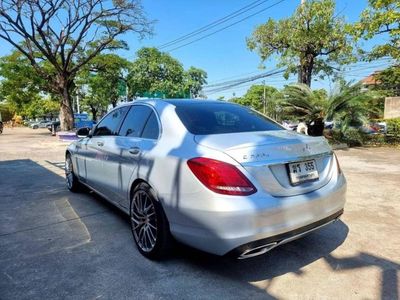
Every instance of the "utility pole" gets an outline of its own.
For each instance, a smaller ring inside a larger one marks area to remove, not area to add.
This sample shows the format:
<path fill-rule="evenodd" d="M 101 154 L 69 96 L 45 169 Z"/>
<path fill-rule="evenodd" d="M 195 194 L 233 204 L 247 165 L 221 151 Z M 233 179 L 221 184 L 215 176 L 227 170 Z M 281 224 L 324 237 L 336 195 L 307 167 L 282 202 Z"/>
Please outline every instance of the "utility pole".
<path fill-rule="evenodd" d="M 266 89 L 265 80 L 263 80 L 263 113 L 265 116 L 266 112 Z"/>
<path fill-rule="evenodd" d="M 79 91 L 76 96 L 77 111 L 78 114 L 80 114 L 80 98 L 79 100 L 80 96 L 79 98 Z"/>

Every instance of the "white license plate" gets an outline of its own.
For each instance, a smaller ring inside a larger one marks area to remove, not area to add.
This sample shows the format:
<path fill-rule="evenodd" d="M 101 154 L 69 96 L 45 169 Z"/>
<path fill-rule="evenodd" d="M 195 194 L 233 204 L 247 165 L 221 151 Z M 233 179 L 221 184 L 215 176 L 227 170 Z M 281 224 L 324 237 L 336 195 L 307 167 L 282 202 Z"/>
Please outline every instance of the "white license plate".
<path fill-rule="evenodd" d="M 316 167 L 316 163 L 315 160 L 307 160 L 309 161 L 305 161 L 293 163 L 289 163 L 288 166 L 288 170 L 291 184 L 293 185 L 297 185 L 308 181 L 313 181 L 318 179 L 319 178 L 318 171 Z"/>

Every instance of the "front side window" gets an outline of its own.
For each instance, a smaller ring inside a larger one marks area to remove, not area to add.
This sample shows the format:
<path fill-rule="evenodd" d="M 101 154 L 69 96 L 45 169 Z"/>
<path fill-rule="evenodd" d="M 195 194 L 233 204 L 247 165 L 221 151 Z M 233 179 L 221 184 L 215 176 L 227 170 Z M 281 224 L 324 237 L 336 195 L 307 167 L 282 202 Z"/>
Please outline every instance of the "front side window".
<path fill-rule="evenodd" d="M 102 119 L 98 125 L 97 125 L 93 134 L 93 136 L 101 136 L 118 135 L 118 129 L 121 122 L 128 108 L 129 107 L 122 107 L 117 109 L 116 109 L 109 113 L 106 117 Z"/>

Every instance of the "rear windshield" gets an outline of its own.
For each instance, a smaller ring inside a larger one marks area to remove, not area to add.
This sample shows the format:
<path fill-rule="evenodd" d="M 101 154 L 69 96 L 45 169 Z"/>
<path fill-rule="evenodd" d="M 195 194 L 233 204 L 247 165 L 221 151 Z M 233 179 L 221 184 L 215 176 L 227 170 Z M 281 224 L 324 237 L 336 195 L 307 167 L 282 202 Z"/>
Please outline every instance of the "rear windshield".
<path fill-rule="evenodd" d="M 175 107 L 177 114 L 189 132 L 196 135 L 218 134 L 246 132 L 261 131 L 282 130 L 284 128 L 262 115 L 245 107 L 233 104 L 206 103 L 202 102 L 197 104 L 192 103 L 185 104 L 181 103 Z"/>

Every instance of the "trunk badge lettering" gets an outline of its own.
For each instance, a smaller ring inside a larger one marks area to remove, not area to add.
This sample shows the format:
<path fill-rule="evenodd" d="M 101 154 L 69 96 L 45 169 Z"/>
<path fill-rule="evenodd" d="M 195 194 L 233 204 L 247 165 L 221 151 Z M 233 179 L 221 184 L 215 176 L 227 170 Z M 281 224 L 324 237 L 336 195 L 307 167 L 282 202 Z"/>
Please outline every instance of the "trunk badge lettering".
<path fill-rule="evenodd" d="M 243 155 L 243 160 L 250 160 L 268 158 L 269 156 L 269 154 L 263 153 L 253 153 L 249 154 Z"/>

